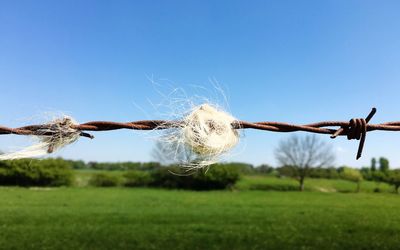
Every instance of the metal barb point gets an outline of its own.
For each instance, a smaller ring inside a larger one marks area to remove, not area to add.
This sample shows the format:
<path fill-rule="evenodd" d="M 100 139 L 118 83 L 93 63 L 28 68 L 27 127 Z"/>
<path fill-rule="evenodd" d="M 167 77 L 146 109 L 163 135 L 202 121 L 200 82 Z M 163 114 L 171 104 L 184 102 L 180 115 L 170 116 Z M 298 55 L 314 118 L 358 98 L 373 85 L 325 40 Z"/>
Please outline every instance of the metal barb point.
<path fill-rule="evenodd" d="M 367 125 L 368 123 L 376 113 L 377 109 L 374 107 L 364 121 L 363 119 L 362 122 L 363 123 L 359 129 L 362 129 L 361 133 L 361 137 L 360 141 L 356 158 L 356 160 L 360 159 L 362 155 L 362 151 L 363 151 L 365 141 L 367 132 Z"/>

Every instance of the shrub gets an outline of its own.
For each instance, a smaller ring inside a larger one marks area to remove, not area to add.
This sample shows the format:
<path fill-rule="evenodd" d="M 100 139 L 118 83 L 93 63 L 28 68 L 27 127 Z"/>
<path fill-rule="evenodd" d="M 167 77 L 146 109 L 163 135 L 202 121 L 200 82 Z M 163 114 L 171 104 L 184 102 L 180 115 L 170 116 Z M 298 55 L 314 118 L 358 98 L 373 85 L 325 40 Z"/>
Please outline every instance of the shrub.
<path fill-rule="evenodd" d="M 257 184 L 253 184 L 250 188 L 250 190 L 254 190 L 273 191 L 298 191 L 298 189 L 299 189 L 297 184 L 279 183 L 259 183 Z"/>
<path fill-rule="evenodd" d="M 42 160 L 26 159 L 20 159 L 22 160 L 4 161 L 0 163 L 0 185 L 34 186 L 56 186 L 71 185 L 73 177 L 73 173 L 68 163 L 61 159 L 46 159 Z"/>
<path fill-rule="evenodd" d="M 393 170 L 388 172 L 387 182 L 392 185 L 393 185 L 396 193 L 399 193 L 400 183 L 400 170 Z"/>
<path fill-rule="evenodd" d="M 385 182 L 387 177 L 386 178 L 386 174 L 383 172 L 379 171 L 376 171 L 372 172 L 372 180 L 373 180 L 379 183 L 381 182 Z"/>
<path fill-rule="evenodd" d="M 148 186 L 151 182 L 152 179 L 150 173 L 145 171 L 137 171 L 133 170 L 128 172 L 123 175 L 124 179 L 124 181 L 123 185 L 129 187 Z"/>
<path fill-rule="evenodd" d="M 363 177 L 363 179 L 370 181 L 373 181 L 373 172 L 376 170 L 372 171 L 370 168 L 366 167 L 362 167 L 360 171 Z"/>
<path fill-rule="evenodd" d="M 335 179 L 339 178 L 339 174 L 336 168 L 331 167 L 327 168 L 317 167 L 319 168 L 311 168 L 309 172 L 309 177 L 314 178 Z"/>
<path fill-rule="evenodd" d="M 156 187 L 177 188 L 182 189 L 203 190 L 224 189 L 233 186 L 239 178 L 239 171 L 235 168 L 231 168 L 227 165 L 222 165 L 216 164 L 211 166 L 207 171 L 203 170 L 193 173 L 182 173 L 182 170 L 176 166 L 172 166 L 158 169 L 152 172 L 152 181 L 151 185 Z"/>
<path fill-rule="evenodd" d="M 231 172 L 231 170 L 237 172 L 241 174 L 246 174 L 246 175 L 255 173 L 256 172 L 253 165 L 247 163 L 235 162 L 228 162 L 230 163 L 225 163 L 215 164 L 214 167 L 217 166 L 224 166 L 228 168 Z"/>
<path fill-rule="evenodd" d="M 153 171 L 151 173 L 152 182 L 149 184 L 152 186 L 158 187 L 173 188 L 184 188 L 185 186 L 189 186 L 193 178 L 191 175 L 187 176 L 182 176 L 181 170 L 182 169 L 177 166 L 170 166 L 168 167 L 160 168 Z"/>
<path fill-rule="evenodd" d="M 363 179 L 363 177 L 360 171 L 359 170 L 346 167 L 342 167 L 344 168 L 341 168 L 340 177 L 343 179 L 357 183 L 357 187 L 356 191 L 359 192 L 360 190 L 360 183 Z"/>
<path fill-rule="evenodd" d="M 89 183 L 90 185 L 98 187 L 109 187 L 118 186 L 118 185 L 120 181 L 118 177 L 114 175 L 103 173 L 98 173 L 96 174 L 95 174 L 90 178 Z"/>
<path fill-rule="evenodd" d="M 206 171 L 201 171 L 194 175 L 194 184 L 195 184 L 193 188 L 197 190 L 202 190 L 223 189 L 228 188 L 234 185 L 239 178 L 240 177 L 239 173 L 239 169 L 232 168 L 228 165 L 216 165 L 211 166 L 209 170 L 205 172 Z"/>

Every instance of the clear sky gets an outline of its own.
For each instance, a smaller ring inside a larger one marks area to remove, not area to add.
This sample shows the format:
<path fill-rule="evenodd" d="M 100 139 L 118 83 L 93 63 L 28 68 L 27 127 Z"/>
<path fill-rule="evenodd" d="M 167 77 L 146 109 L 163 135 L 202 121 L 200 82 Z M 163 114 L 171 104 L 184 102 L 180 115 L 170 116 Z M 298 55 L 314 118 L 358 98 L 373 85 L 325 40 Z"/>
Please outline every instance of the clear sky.
<path fill-rule="evenodd" d="M 175 87 L 184 90 L 188 96 L 200 95 L 223 104 L 223 97 L 216 95 L 212 82 L 216 81 L 224 91 L 229 103 L 229 111 L 239 119 L 254 121 L 276 121 L 304 123 L 326 120 L 345 120 L 366 116 L 374 105 L 379 111 L 371 122 L 400 121 L 400 1 L 317 1 L 123 1 L 0 1 L 0 124 L 10 126 L 24 125 L 40 117 L 60 111 L 73 116 L 77 121 L 104 120 L 126 121 L 163 118 L 160 110 L 150 104 L 162 103 L 161 94 L 169 94 Z M 56 154 L 67 158 L 106 161 L 150 161 L 154 134 L 128 131 L 113 131 L 95 134 L 96 140 L 83 139 Z M 368 134 L 363 159 L 354 161 L 358 142 L 340 138 L 331 141 L 328 136 L 321 136 L 337 150 L 337 165 L 344 164 L 355 166 L 368 165 L 371 157 L 387 156 L 393 166 L 400 167 L 400 133 L 388 132 L 373 132 Z M 275 164 L 273 151 L 279 141 L 289 135 L 257 131 L 245 131 L 240 147 L 229 160 Z M 18 136 L 1 136 L 0 149 L 4 151 L 25 142 Z"/>

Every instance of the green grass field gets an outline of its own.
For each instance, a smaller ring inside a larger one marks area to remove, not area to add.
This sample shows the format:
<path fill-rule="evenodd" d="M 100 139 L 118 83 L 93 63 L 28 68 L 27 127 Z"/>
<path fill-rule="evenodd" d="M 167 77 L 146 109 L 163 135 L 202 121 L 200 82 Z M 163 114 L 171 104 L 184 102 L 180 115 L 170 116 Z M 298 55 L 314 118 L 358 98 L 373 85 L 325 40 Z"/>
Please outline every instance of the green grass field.
<path fill-rule="evenodd" d="M 5 249 L 398 249 L 400 241 L 400 196 L 393 194 L 355 193 L 292 192 L 230 191 L 197 192 L 148 189 L 110 188 L 64 188 L 44 189 L 0 188 L 0 248 Z"/>

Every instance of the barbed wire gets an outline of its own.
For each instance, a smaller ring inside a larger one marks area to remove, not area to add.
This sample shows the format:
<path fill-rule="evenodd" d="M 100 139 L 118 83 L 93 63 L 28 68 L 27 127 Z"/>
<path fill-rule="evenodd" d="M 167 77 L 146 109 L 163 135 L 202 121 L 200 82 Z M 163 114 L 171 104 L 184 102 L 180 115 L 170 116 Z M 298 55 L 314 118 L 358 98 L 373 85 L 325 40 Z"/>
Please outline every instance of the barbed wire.
<path fill-rule="evenodd" d="M 332 139 L 338 136 L 347 136 L 347 140 L 360 140 L 356 158 L 359 159 L 362 155 L 367 132 L 379 130 L 386 131 L 400 131 L 400 121 L 396 122 L 389 122 L 378 124 L 368 124 L 376 112 L 376 108 L 373 108 L 366 118 L 354 118 L 349 121 L 324 121 L 315 123 L 300 125 L 278 122 L 250 122 L 237 120 L 231 124 L 233 129 L 252 129 L 276 132 L 295 132 L 300 131 L 321 134 L 330 134 Z M 95 137 L 91 134 L 86 131 L 106 131 L 122 129 L 145 130 L 156 130 L 178 128 L 184 126 L 184 121 L 148 120 L 142 120 L 140 121 L 127 122 L 97 121 L 93 121 L 81 124 L 74 124 L 68 126 L 73 129 L 80 130 L 80 136 L 93 139 Z M 0 135 L 10 134 L 21 135 L 52 136 L 55 135 L 52 128 L 55 124 L 49 124 L 31 125 L 15 128 L 0 126 Z M 338 127 L 336 129 L 332 127 Z"/>

